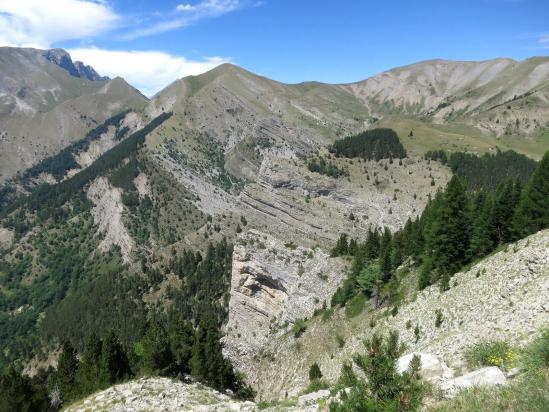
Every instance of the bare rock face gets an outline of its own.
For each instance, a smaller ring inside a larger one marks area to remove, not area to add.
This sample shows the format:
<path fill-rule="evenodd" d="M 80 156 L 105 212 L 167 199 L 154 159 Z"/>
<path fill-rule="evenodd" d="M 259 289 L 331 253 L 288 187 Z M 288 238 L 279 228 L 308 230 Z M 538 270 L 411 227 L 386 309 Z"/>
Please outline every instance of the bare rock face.
<path fill-rule="evenodd" d="M 226 328 L 227 334 L 224 341 L 226 354 L 236 366 L 248 376 L 248 383 L 254 384 L 253 376 L 257 369 L 256 360 L 262 356 L 262 351 L 272 337 L 284 335 L 298 319 L 310 317 L 314 311 L 328 301 L 344 278 L 345 268 L 340 259 L 331 258 L 321 250 L 298 247 L 290 243 L 286 244 L 271 236 L 252 229 L 239 238 L 233 252 L 233 262 L 229 309 L 229 318 Z"/>
<path fill-rule="evenodd" d="M 134 247 L 134 242 L 124 225 L 122 217 L 124 209 L 121 198 L 122 194 L 121 189 L 112 186 L 105 177 L 98 177 L 90 186 L 87 193 L 88 197 L 95 205 L 92 210 L 92 214 L 95 222 L 99 228 L 99 232 L 103 233 L 104 237 L 99 245 L 99 250 L 104 252 L 109 250 L 113 246 L 119 246 L 125 263 L 130 261 L 130 254 Z"/>
<path fill-rule="evenodd" d="M 13 242 L 14 236 L 14 232 L 5 228 L 0 228 L 0 249 L 6 249 L 10 247 Z"/>

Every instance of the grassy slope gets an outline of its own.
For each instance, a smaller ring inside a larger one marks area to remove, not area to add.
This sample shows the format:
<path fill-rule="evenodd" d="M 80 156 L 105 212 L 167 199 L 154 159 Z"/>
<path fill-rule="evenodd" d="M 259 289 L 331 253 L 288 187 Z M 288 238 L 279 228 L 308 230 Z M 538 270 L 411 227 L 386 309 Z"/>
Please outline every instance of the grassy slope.
<path fill-rule="evenodd" d="M 537 137 L 524 138 L 519 136 L 506 136 L 498 138 L 480 133 L 478 129 L 465 125 L 434 125 L 419 120 L 393 117 L 387 117 L 380 121 L 379 126 L 392 128 L 396 131 L 407 150 L 420 154 L 430 150 L 443 149 L 453 151 L 464 151 L 482 153 L 495 150 L 496 146 L 502 149 L 511 149 L 535 159 L 539 160 L 545 151 L 549 150 L 549 131 Z M 409 136 L 410 131 L 413 131 L 413 137 Z"/>

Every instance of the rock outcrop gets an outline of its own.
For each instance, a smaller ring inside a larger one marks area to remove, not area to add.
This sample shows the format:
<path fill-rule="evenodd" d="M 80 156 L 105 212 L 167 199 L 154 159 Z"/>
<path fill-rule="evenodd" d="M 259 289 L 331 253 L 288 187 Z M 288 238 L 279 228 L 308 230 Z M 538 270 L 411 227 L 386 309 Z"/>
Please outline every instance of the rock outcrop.
<path fill-rule="evenodd" d="M 506 377 L 498 367 L 493 366 L 480 369 L 446 381 L 442 383 L 441 388 L 444 392 L 451 396 L 454 395 L 461 390 L 473 387 L 486 386 L 499 386 L 506 385 L 507 381 Z"/>
<path fill-rule="evenodd" d="M 95 205 L 92 209 L 92 214 L 95 222 L 98 226 L 98 231 L 104 235 L 99 245 L 99 250 L 103 252 L 107 251 L 113 246 L 119 246 L 121 251 L 122 256 L 125 262 L 130 262 L 130 254 L 135 246 L 133 239 L 124 225 L 123 220 L 124 207 L 122 201 L 122 190 L 116 187 L 113 187 L 105 177 L 100 177 L 93 181 L 88 190 L 87 196 Z"/>
<path fill-rule="evenodd" d="M 283 242 L 269 235 L 251 229 L 238 239 L 234 248 L 229 308 L 229 315 L 224 342 L 225 352 L 239 370 L 246 374 L 249 382 L 253 382 L 257 369 L 257 360 L 265 355 L 262 351 L 274 337 L 287 334 L 297 320 L 311 317 L 315 311 L 327 303 L 344 278 L 345 266 L 340 258 L 331 258 L 320 249 L 310 249 Z"/>

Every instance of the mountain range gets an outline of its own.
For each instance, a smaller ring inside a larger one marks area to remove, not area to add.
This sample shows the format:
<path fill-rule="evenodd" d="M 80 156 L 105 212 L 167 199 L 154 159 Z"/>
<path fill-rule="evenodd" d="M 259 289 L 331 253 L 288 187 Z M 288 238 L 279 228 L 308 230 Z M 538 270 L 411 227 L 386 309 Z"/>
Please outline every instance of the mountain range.
<path fill-rule="evenodd" d="M 57 366 L 72 349 L 76 361 L 88 362 L 90 338 L 117 341 L 128 353 L 124 373 L 190 375 L 220 390 L 245 391 L 240 375 L 261 401 L 297 395 L 308 385 L 307 371 L 314 362 L 332 383 L 363 337 L 397 328 L 413 350 L 434 351 L 455 369 L 465 368 L 462 351 L 486 338 L 510 339 L 517 345 L 530 341 L 547 319 L 547 311 L 539 309 L 547 284 L 546 213 L 535 208 L 543 197 L 549 139 L 549 57 L 534 57 L 520 62 L 505 58 L 479 62 L 431 60 L 396 68 L 352 84 L 299 83 L 284 84 L 225 63 L 204 74 L 178 79 L 150 99 L 120 78 L 108 79 L 60 49 L 44 50 L 1 47 L 0 52 L 0 276 L 0 366 L 15 363 L 30 377 L 54 376 L 40 369 Z M 442 232 L 445 213 L 458 215 L 454 228 L 464 231 L 463 256 L 447 272 L 434 250 L 451 237 Z M 67 398 L 105 388 L 119 380 L 113 378 L 76 389 Z M 443 327 L 430 325 L 435 312 L 446 319 Z M 484 333 L 473 314 L 487 316 Z M 533 284 L 524 284 L 520 275 L 527 270 Z M 469 294 L 491 303 L 489 307 L 479 305 Z M 198 367 L 208 361 L 213 365 L 208 373 Z M 514 329 L 500 332 L 505 321 Z M 487 279 L 497 279 L 497 288 Z"/>

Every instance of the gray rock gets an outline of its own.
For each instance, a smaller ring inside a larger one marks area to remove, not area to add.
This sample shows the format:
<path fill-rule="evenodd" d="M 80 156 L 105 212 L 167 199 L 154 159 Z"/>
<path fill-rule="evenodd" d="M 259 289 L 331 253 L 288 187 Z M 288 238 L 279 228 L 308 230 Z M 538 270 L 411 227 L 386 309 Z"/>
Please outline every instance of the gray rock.
<path fill-rule="evenodd" d="M 508 382 L 503 372 L 497 367 L 493 366 L 480 369 L 447 381 L 441 384 L 441 389 L 451 396 L 463 389 L 479 386 L 493 386 L 504 385 Z"/>
<path fill-rule="evenodd" d="M 310 393 L 305 395 L 303 395 L 298 398 L 297 405 L 301 407 L 309 405 L 316 404 L 321 400 L 328 399 L 330 396 L 330 391 L 328 390 L 318 390 L 320 391 Z"/>

